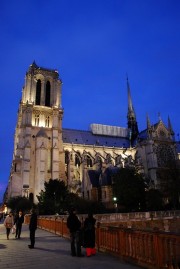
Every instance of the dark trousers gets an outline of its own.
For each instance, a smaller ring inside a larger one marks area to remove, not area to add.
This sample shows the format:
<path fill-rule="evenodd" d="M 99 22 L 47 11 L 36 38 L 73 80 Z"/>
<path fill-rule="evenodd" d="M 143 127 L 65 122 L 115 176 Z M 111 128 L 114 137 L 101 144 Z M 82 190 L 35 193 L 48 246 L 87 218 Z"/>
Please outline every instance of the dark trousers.
<path fill-rule="evenodd" d="M 9 239 L 9 236 L 11 228 L 6 228 L 7 239 L 8 237 Z"/>
<path fill-rule="evenodd" d="M 22 226 L 22 224 L 18 224 L 17 226 L 16 224 L 16 237 L 20 238 Z"/>
<path fill-rule="evenodd" d="M 74 256 L 80 256 L 81 254 L 81 247 L 80 236 L 79 231 L 75 231 L 77 232 L 72 232 L 70 233 L 71 245 L 71 254 Z"/>
<path fill-rule="evenodd" d="M 35 230 L 33 229 L 34 230 L 30 230 L 30 238 L 31 246 L 34 247 L 35 243 Z"/>

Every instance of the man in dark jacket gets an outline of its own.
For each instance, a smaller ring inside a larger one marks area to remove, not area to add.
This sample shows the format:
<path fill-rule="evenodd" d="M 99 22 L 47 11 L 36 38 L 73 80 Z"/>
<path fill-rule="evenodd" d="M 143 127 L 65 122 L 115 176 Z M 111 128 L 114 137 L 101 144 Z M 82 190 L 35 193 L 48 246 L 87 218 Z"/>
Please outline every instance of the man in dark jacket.
<path fill-rule="evenodd" d="M 78 218 L 76 214 L 76 211 L 73 207 L 70 211 L 70 213 L 67 219 L 67 226 L 70 232 L 71 246 L 71 255 L 74 256 L 82 257 L 85 256 L 81 254 L 81 250 L 80 233 L 81 223 Z"/>
<path fill-rule="evenodd" d="M 21 232 L 23 221 L 24 223 L 24 216 L 21 210 L 19 212 L 15 217 L 14 223 L 16 226 L 16 233 L 15 238 L 21 239 L 20 238 Z"/>
<path fill-rule="evenodd" d="M 31 244 L 27 246 L 31 249 L 33 249 L 35 244 L 35 232 L 37 228 L 37 214 L 36 214 L 34 209 L 32 209 L 31 212 L 29 227 L 30 233 L 30 240 Z"/>

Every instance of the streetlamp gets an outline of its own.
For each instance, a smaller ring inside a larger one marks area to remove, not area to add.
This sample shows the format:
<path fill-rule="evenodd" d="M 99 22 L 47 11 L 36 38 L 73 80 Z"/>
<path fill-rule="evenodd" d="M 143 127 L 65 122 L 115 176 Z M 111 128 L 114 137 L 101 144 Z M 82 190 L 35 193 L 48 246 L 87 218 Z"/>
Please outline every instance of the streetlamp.
<path fill-rule="evenodd" d="M 117 212 L 117 197 L 113 197 L 114 204 L 115 212 Z"/>
<path fill-rule="evenodd" d="M 113 197 L 113 201 L 116 202 L 117 201 L 117 197 Z"/>

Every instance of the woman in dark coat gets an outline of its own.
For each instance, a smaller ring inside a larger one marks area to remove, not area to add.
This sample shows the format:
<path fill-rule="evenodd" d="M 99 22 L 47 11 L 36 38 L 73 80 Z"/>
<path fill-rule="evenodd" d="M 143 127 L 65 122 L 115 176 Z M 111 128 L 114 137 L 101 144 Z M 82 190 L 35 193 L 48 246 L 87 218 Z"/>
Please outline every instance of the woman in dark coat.
<path fill-rule="evenodd" d="M 95 245 L 95 226 L 96 220 L 93 216 L 93 214 L 89 213 L 87 218 L 85 219 L 84 224 L 84 246 L 86 249 L 86 253 L 87 257 L 89 257 L 96 254 Z"/>

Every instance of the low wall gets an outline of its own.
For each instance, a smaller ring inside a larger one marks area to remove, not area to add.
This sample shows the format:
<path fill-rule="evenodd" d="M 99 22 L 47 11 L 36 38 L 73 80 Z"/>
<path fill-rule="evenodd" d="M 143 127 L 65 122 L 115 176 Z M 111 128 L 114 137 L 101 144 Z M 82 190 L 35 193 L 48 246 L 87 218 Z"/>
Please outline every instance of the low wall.
<path fill-rule="evenodd" d="M 166 231 L 162 231 L 156 227 L 157 225 L 157 221 L 152 219 L 148 221 L 150 222 L 154 228 L 148 230 L 138 229 L 132 226 L 138 223 L 143 223 L 143 221 L 131 221 L 112 223 L 111 224 L 97 222 L 96 231 L 96 247 L 98 251 L 108 252 L 109 253 L 117 256 L 121 259 L 133 264 L 137 264 L 146 268 L 154 269 L 157 268 L 167 268 L 171 269 L 173 268 L 180 269 L 180 233 Z M 67 216 L 38 216 L 38 227 L 66 238 L 69 238 L 69 231 L 66 224 Z M 25 223 L 29 224 L 29 217 L 31 216 L 25 215 Z M 172 221 L 179 223 L 179 218 L 173 218 L 167 222 Z M 85 216 L 80 215 L 79 217 L 82 222 Z"/>

